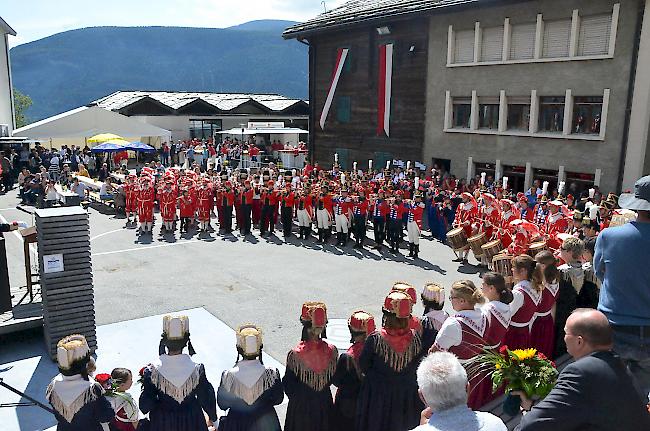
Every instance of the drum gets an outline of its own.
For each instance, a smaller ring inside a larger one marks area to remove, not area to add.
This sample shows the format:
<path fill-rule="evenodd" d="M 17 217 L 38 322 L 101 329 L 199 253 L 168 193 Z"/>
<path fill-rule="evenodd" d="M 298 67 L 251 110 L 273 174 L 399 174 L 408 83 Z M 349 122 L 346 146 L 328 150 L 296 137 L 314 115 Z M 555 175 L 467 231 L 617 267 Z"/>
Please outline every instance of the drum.
<path fill-rule="evenodd" d="M 538 241 L 531 244 L 530 244 L 529 248 L 528 253 L 531 257 L 535 258 L 536 254 L 540 252 L 541 251 L 548 250 L 547 244 L 546 241 L 542 240 L 543 241 Z"/>
<path fill-rule="evenodd" d="M 461 227 L 450 230 L 447 234 L 447 241 L 454 251 L 459 251 L 464 250 L 467 246 L 467 238 L 464 229 Z"/>
<path fill-rule="evenodd" d="M 496 254 L 492 259 L 492 264 L 494 271 L 502 275 L 505 279 L 507 285 L 512 285 L 512 265 L 511 261 L 513 257 L 512 255 L 504 254 Z"/>
<path fill-rule="evenodd" d="M 482 232 L 478 234 L 469 238 L 468 242 L 473 252 L 474 256 L 478 259 L 483 255 L 482 245 L 488 242 L 485 233 Z"/>
<path fill-rule="evenodd" d="M 491 241 L 484 244 L 481 247 L 483 251 L 483 255 L 487 258 L 488 262 L 492 262 L 492 258 L 496 255 L 500 253 L 504 248 L 502 243 L 500 239 L 495 240 Z"/>

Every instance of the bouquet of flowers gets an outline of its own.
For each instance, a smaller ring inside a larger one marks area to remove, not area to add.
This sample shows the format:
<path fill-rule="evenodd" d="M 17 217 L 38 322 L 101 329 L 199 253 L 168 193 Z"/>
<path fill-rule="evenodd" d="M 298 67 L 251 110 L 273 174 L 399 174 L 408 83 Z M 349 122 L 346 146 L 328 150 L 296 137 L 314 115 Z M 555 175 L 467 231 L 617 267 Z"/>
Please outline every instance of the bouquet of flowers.
<path fill-rule="evenodd" d="M 108 396 L 113 393 L 117 390 L 117 385 L 112 378 L 110 374 L 104 373 L 99 373 L 94 378 L 97 383 L 99 383 L 106 392 Z"/>
<path fill-rule="evenodd" d="M 497 351 L 488 351 L 476 358 L 482 369 L 487 369 L 492 381 L 493 392 L 496 392 L 504 384 L 507 393 L 514 391 L 523 391 L 529 399 L 542 399 L 552 390 L 556 382 L 558 374 L 555 363 L 533 348 L 512 350 L 505 345 Z"/>

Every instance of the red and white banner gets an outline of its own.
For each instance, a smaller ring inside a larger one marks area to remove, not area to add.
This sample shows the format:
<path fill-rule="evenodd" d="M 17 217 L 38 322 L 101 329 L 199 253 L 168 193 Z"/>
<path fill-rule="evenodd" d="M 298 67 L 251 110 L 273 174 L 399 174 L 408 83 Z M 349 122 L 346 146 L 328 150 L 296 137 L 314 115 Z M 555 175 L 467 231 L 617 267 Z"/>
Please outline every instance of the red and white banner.
<path fill-rule="evenodd" d="M 390 136 L 390 127 L 389 129 L 391 106 L 392 74 L 393 62 L 393 43 L 379 46 L 378 97 L 378 112 L 377 135 L 383 135 Z"/>
<path fill-rule="evenodd" d="M 329 112 L 338 83 L 350 48 L 339 48 L 337 54 L 337 58 L 335 67 L 331 83 L 327 97 L 320 118 L 320 126 L 324 131 L 324 126 Z"/>

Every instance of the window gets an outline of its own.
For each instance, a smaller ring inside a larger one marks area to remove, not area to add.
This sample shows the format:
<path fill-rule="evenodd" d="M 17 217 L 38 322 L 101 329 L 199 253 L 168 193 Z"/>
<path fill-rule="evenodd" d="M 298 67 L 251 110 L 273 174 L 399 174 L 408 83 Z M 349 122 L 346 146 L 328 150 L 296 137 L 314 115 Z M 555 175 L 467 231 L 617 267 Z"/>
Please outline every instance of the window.
<path fill-rule="evenodd" d="M 524 24 L 512 25 L 511 31 L 510 59 L 514 60 L 527 59 L 531 59 L 534 57 L 536 30 L 536 23 L 528 23 Z"/>
<path fill-rule="evenodd" d="M 337 99 L 336 117 L 338 122 L 343 123 L 349 123 L 351 115 L 351 98 L 348 96 L 339 96 Z"/>
<path fill-rule="evenodd" d="M 481 97 L 479 100 L 479 128 L 484 129 L 498 129 L 499 117 L 499 102 L 498 98 Z"/>
<path fill-rule="evenodd" d="M 218 119 L 205 120 L 197 119 L 190 119 L 190 125 L 189 130 L 191 139 L 197 138 L 198 139 L 208 139 L 213 138 L 214 134 L 215 133 L 222 130 L 222 120 Z"/>
<path fill-rule="evenodd" d="M 508 97 L 507 116 L 507 130 L 528 130 L 530 121 L 530 97 Z"/>
<path fill-rule="evenodd" d="M 468 129 L 470 128 L 471 106 L 471 98 L 453 98 L 453 119 L 452 128 L 461 128 Z"/>
<path fill-rule="evenodd" d="M 503 27 L 483 28 L 482 34 L 481 55 L 480 60 L 485 62 L 492 61 L 498 61 L 502 60 L 503 40 Z"/>
<path fill-rule="evenodd" d="M 564 113 L 565 103 L 565 96 L 560 96 L 556 97 L 540 97 L 539 108 L 539 125 L 538 130 L 541 132 L 562 132 L 563 130 Z"/>
<path fill-rule="evenodd" d="M 578 56 L 599 55 L 605 55 L 609 53 L 609 45 L 612 21 L 612 14 L 601 15 L 582 17 L 580 21 L 580 27 L 578 45 Z"/>
<path fill-rule="evenodd" d="M 469 30 L 459 31 L 455 33 L 454 55 L 455 63 L 470 63 L 474 61 L 475 30 Z"/>
<path fill-rule="evenodd" d="M 600 134 L 600 130 L 602 111 L 603 97 L 574 97 L 574 110 L 572 128 L 572 133 L 581 134 Z"/>
<path fill-rule="evenodd" d="M 550 21 L 544 22 L 543 47 L 543 52 L 542 54 L 544 58 L 554 58 L 569 57 L 569 50 L 572 19 L 565 19 L 563 20 Z"/>

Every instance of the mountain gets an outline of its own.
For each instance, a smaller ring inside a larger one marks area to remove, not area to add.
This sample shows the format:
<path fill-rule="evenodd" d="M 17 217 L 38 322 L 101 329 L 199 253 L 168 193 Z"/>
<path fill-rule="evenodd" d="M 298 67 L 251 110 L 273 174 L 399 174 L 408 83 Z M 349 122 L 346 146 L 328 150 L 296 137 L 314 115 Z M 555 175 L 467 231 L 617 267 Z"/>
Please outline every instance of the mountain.
<path fill-rule="evenodd" d="M 256 20 L 248 22 L 227 28 L 230 30 L 255 31 L 269 31 L 281 33 L 287 28 L 297 23 L 293 21 L 279 20 Z"/>
<path fill-rule="evenodd" d="M 39 40 L 14 47 L 10 50 L 13 83 L 16 88 L 33 99 L 33 104 L 26 114 L 31 122 L 84 105 L 117 90 L 145 90 L 274 93 L 297 98 L 308 98 L 308 52 L 306 46 L 295 41 L 284 41 L 281 36 L 282 30 L 294 22 L 262 20 L 224 29 L 169 27 L 91 27 L 63 32 Z"/>

